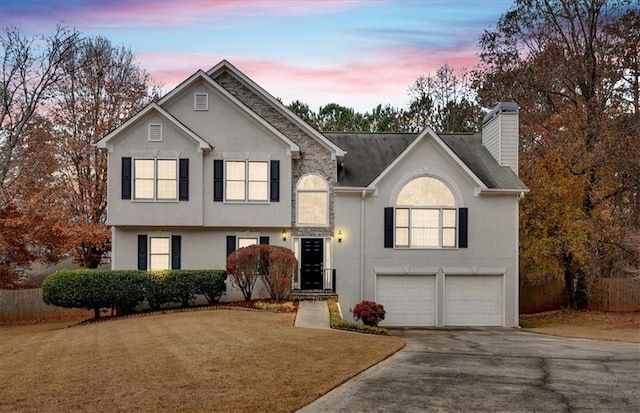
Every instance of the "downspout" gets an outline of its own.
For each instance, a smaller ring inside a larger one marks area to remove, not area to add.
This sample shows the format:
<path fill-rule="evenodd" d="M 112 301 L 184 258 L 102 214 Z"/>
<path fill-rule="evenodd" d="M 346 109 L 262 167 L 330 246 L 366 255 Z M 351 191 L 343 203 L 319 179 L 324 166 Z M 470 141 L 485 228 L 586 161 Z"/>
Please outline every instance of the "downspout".
<path fill-rule="evenodd" d="M 515 327 L 519 328 L 519 287 L 520 283 L 519 264 L 519 253 L 520 249 L 519 238 L 519 204 L 526 194 L 522 191 L 517 197 L 516 205 L 515 220 L 516 235 L 515 268 L 514 270 L 515 274 L 515 280 L 516 286 L 515 291 L 516 291 L 514 299 L 515 303 L 514 309 L 515 311 Z"/>
<path fill-rule="evenodd" d="M 365 251 L 365 212 L 365 204 L 366 190 L 363 189 L 361 194 L 360 227 L 360 297 L 360 301 L 364 300 L 364 286 L 365 268 L 364 270 L 365 261 L 364 257 Z"/>

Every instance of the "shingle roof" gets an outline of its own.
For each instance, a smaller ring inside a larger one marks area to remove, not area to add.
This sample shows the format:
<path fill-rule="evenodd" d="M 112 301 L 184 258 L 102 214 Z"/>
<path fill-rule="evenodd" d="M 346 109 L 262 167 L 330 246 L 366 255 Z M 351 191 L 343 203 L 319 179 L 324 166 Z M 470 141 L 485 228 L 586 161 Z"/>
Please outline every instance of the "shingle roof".
<path fill-rule="evenodd" d="M 417 138 L 418 134 L 414 133 L 367 133 L 325 132 L 324 135 L 345 151 L 344 167 L 339 170 L 337 187 L 365 187 L 377 177 Z M 481 181 L 490 189 L 527 189 L 524 184 L 508 166 L 500 166 L 494 158 L 482 144 L 481 134 L 438 134 L 440 138 Z"/>
<path fill-rule="evenodd" d="M 489 189 L 519 189 L 526 190 L 526 186 L 513 171 L 509 166 L 501 166 L 490 153 L 482 144 L 482 134 L 437 134 L 442 140 L 474 173 Z"/>
<path fill-rule="evenodd" d="M 379 175 L 387 166 L 393 162 L 418 135 L 414 133 L 360 133 L 338 132 L 325 132 L 324 135 L 345 151 L 344 167 L 339 170 L 337 186 L 348 187 L 365 187 Z"/>

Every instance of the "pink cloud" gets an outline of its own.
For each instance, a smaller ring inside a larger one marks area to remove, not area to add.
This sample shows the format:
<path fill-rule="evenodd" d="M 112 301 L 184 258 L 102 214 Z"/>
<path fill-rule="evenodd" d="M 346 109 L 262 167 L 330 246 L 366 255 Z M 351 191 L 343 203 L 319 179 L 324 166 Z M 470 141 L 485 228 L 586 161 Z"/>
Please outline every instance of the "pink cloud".
<path fill-rule="evenodd" d="M 334 101 L 347 106 L 353 106 L 362 111 L 369 110 L 379 103 L 405 107 L 409 100 L 407 92 L 409 86 L 422 74 L 434 74 L 445 62 L 456 70 L 463 68 L 472 69 L 479 59 L 474 55 L 475 50 L 462 47 L 455 50 L 428 50 L 408 47 L 372 50 L 369 58 L 326 64 L 310 64 L 298 62 L 203 54 L 144 53 L 137 55 L 138 60 L 151 74 L 155 80 L 163 83 L 167 92 L 199 69 L 207 70 L 221 60 L 226 59 L 276 97 L 282 98 L 285 103 L 298 99 L 308 103 L 314 108 Z"/>
<path fill-rule="evenodd" d="M 36 25 L 47 22 L 63 19 L 66 24 L 82 26 L 111 27 L 133 26 L 138 27 L 176 27 L 201 23 L 210 24 L 214 21 L 223 22 L 230 17 L 265 16 L 293 16 L 311 14 L 325 14 L 361 5 L 363 1 L 348 0 L 287 1 L 277 0 L 246 0 L 242 1 L 224 0 L 156 1 L 152 2 L 144 1 L 120 0 L 116 1 L 101 1 L 73 2 L 66 6 L 54 2 L 39 4 L 34 8 L 23 8 L 11 13 L 8 18 L 18 21 L 28 16 L 30 23 Z"/>

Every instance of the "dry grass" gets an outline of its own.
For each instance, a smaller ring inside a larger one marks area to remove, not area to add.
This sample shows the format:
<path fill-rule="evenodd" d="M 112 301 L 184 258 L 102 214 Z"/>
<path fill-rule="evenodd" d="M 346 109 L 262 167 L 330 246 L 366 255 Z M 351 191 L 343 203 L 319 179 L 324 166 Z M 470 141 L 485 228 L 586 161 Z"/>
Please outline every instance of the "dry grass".
<path fill-rule="evenodd" d="M 0 405 L 3 411 L 181 411 L 254 411 L 287 412 L 300 408 L 359 372 L 387 357 L 405 345 L 399 338 L 375 336 L 329 330 L 293 328 L 294 314 L 252 312 L 235 310 L 216 310 L 158 315 L 112 321 L 68 328 L 64 323 L 0 327 Z"/>
<path fill-rule="evenodd" d="M 530 331 L 559 336 L 630 342 L 640 343 L 640 312 L 628 312 L 624 313 L 587 311 L 554 311 L 537 314 L 520 316 L 521 324 L 524 328 Z"/>

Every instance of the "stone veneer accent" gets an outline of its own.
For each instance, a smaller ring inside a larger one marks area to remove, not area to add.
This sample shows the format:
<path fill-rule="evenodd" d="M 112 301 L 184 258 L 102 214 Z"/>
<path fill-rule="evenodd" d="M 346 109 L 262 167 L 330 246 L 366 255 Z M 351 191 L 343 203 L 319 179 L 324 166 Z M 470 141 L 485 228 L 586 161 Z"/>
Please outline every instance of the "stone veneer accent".
<path fill-rule="evenodd" d="M 337 181 L 337 169 L 336 160 L 332 160 L 330 151 L 283 115 L 268 102 L 253 92 L 232 75 L 225 71 L 214 79 L 219 84 L 257 114 L 294 142 L 300 147 L 300 159 L 292 159 L 292 220 L 291 227 L 293 236 L 318 236 L 333 237 L 334 229 L 334 194 L 333 189 Z M 296 184 L 299 178 L 308 173 L 316 173 L 324 177 L 328 181 L 329 209 L 329 227 L 297 227 L 295 206 L 296 202 Z"/>

